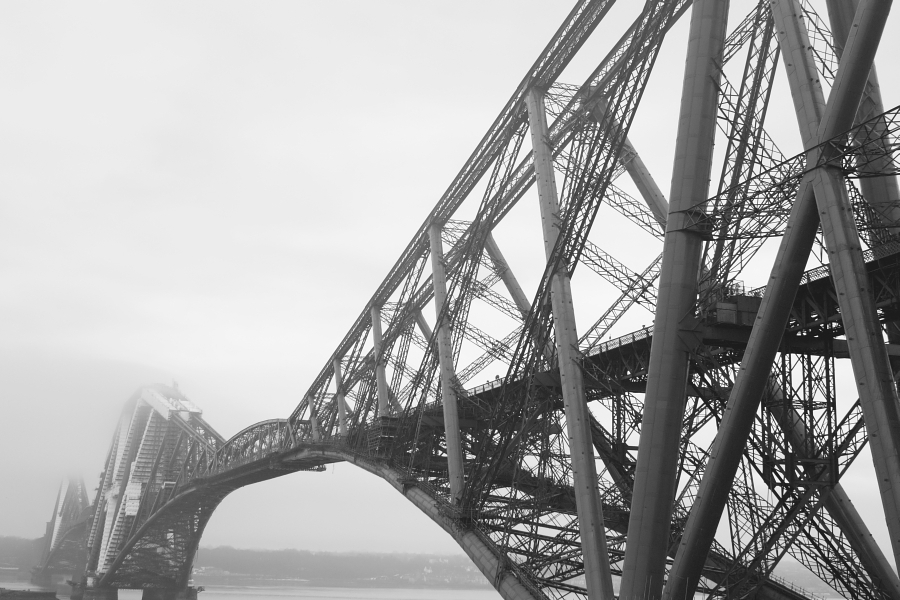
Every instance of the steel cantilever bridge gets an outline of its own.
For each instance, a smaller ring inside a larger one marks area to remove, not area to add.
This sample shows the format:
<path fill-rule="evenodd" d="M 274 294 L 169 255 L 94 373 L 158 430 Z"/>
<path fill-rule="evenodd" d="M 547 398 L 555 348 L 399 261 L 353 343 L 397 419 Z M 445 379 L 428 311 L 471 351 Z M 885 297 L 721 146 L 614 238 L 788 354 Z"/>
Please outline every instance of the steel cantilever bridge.
<path fill-rule="evenodd" d="M 613 6 L 613 0 L 580 0 L 572 10 L 289 416 L 256 424 L 226 441 L 201 418 L 200 411 L 175 388 L 143 387 L 128 404 L 115 435 L 87 529 L 87 566 L 81 593 L 90 598 L 114 597 L 118 588 L 144 588 L 146 598 L 188 597 L 192 561 L 205 525 L 220 501 L 236 488 L 294 472 L 322 470 L 329 462 L 346 461 L 379 475 L 453 536 L 504 598 L 681 599 L 690 597 L 800 599 L 811 595 L 772 572 L 789 555 L 845 598 L 900 600 L 900 582 L 893 568 L 900 557 L 900 407 L 894 373 L 900 369 L 900 202 L 897 150 L 900 108 L 886 110 L 873 61 L 891 4 L 884 0 L 828 0 L 815 7 L 805 0 L 762 0 L 737 17 L 725 0 L 650 0 L 580 86 L 557 80 Z M 690 21 L 670 192 L 664 195 L 628 135 L 667 33 L 682 18 Z M 521 204 L 539 217 L 545 261 L 536 291 L 526 295 L 492 233 Z M 841 478 L 866 446 L 873 461 L 893 556 L 884 555 L 841 485 Z M 774 114 L 797 123 L 802 154 L 783 155 L 766 125 Z M 623 258 L 590 240 L 600 224 L 635 232 Z M 611 303 L 578 286 L 597 275 L 616 290 Z M 786 79 L 793 103 L 776 111 L 772 92 L 777 76 Z M 634 311 L 651 311 L 654 326 L 613 338 L 635 322 Z M 656 245 L 650 264 L 628 267 L 625 261 Z M 858 399 L 837 395 L 853 381 Z M 761 288 L 742 283 L 755 275 Z"/>

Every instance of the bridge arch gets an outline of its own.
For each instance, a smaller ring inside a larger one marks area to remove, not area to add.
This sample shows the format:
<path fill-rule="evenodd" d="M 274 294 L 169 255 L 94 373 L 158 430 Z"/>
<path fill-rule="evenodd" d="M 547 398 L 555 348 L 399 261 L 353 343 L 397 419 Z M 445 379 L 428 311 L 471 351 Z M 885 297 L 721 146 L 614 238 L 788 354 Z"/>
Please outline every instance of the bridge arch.
<path fill-rule="evenodd" d="M 450 535 L 502 596 L 510 600 L 530 600 L 547 597 L 523 576 L 478 528 L 461 526 L 450 505 L 427 488 L 408 480 L 405 474 L 385 464 L 362 456 L 336 443 L 301 444 L 287 451 L 267 452 L 274 440 L 286 441 L 287 421 L 277 419 L 260 422 L 239 432 L 227 442 L 220 453 L 226 470 L 219 475 L 195 480 L 155 511 L 126 541 L 108 570 L 95 583 L 100 588 L 152 587 L 176 592 L 187 588 L 192 564 L 204 530 L 215 510 L 228 494 L 242 487 L 300 471 L 321 470 L 329 463 L 345 462 L 381 478 Z M 159 573 L 162 577 L 148 578 L 148 572 Z"/>

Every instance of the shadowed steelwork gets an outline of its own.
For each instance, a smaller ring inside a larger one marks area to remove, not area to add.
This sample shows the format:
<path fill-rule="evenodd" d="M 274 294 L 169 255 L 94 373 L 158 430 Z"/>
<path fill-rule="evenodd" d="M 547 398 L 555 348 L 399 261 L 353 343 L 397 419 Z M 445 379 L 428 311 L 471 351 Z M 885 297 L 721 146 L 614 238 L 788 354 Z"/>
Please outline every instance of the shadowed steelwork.
<path fill-rule="evenodd" d="M 149 386 L 137 391 L 121 416 L 85 533 L 86 569 L 81 594 L 112 599 L 118 588 L 144 588 L 147 599 L 188 597 L 192 559 L 211 514 L 230 491 L 264 480 L 345 460 L 378 475 L 452 535 L 505 598 L 610 598 L 620 587 L 627 600 L 683 597 L 801 599 L 811 595 L 773 575 L 780 561 L 789 555 L 844 598 L 900 600 L 900 581 L 839 482 L 867 444 L 875 457 L 889 531 L 900 531 L 894 496 L 900 488 L 900 442 L 892 422 L 900 407 L 892 374 L 900 367 L 900 198 L 897 194 L 899 108 L 885 110 L 872 63 L 890 3 L 877 0 L 828 5 L 836 37 L 807 1 L 762 0 L 727 28 L 728 4 L 720 1 L 650 0 L 581 86 L 557 80 L 614 2 L 582 0 L 573 9 L 339 344 L 289 416 L 256 424 L 225 441 L 202 419 L 200 410 L 175 388 Z M 691 24 L 672 191 L 667 199 L 628 135 L 669 29 L 689 11 Z M 505 217 L 520 207 L 542 221 L 528 240 L 545 251 L 533 293 L 526 293 L 499 241 Z M 786 158 L 765 126 L 780 62 L 786 67 L 796 109 L 804 153 Z M 839 398 L 840 361 L 851 363 L 860 398 Z M 607 301 L 596 295 L 579 296 L 573 281 L 583 276 L 613 290 Z M 635 236 L 633 245 L 606 244 L 610 222 Z M 741 280 L 772 270 L 766 287 L 750 287 Z M 778 243 L 782 248 L 774 268 L 765 258 Z M 715 140 L 724 150 L 720 165 L 710 150 Z M 652 248 L 641 265 L 631 251 Z M 649 317 L 655 325 L 624 333 Z"/>

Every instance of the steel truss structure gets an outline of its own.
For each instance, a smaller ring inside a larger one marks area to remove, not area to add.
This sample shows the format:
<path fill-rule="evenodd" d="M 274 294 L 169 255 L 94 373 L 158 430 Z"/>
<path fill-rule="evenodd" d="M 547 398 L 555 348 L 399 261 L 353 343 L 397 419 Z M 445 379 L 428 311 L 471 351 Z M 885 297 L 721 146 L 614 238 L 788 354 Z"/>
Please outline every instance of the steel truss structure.
<path fill-rule="evenodd" d="M 84 482 L 79 479 L 72 478 L 63 481 L 60 487 L 51 520 L 47 524 L 46 532 L 43 538 L 40 562 L 32 571 L 32 583 L 44 586 L 51 586 L 55 575 L 66 575 L 73 577 L 81 574 L 85 569 L 86 547 L 85 549 L 86 529 L 93 515 L 93 507 L 89 502 Z"/>
<path fill-rule="evenodd" d="M 900 582 L 892 566 L 900 554 L 900 408 L 893 374 L 900 366 L 900 194 L 897 187 L 900 108 L 885 110 L 873 61 L 890 3 L 883 0 L 829 0 L 823 17 L 805 0 L 760 0 L 729 32 L 727 0 L 646 0 L 632 24 L 580 86 L 557 80 L 614 4 L 612 0 L 579 0 L 288 418 L 253 425 L 225 442 L 178 391 L 160 386 L 141 389 L 125 412 L 107 463 L 91 525 L 85 594 L 103 595 L 128 586 L 182 594 L 204 526 L 221 499 L 239 486 L 344 460 L 380 475 L 452 534 L 505 598 L 527 598 L 810 598 L 808 593 L 774 575 L 788 555 L 845 598 L 900 600 Z M 672 191 L 666 198 L 628 136 L 667 33 L 682 17 L 691 19 Z M 534 293 L 526 293 L 497 241 L 504 222 L 533 188 L 537 193 L 545 258 Z M 840 480 L 867 445 L 874 459 L 895 561 L 883 555 Z M 767 130 L 776 76 L 783 62 L 805 151 L 787 158 Z M 590 237 L 600 214 L 660 247 L 644 265 Z M 598 277 L 613 290 L 609 303 L 579 296 L 574 277 Z M 654 324 L 617 338 L 610 335 L 634 323 L 635 310 L 654 317 Z M 860 398 L 838 397 L 849 361 Z M 772 270 L 767 287 L 748 289 L 743 280 Z"/>

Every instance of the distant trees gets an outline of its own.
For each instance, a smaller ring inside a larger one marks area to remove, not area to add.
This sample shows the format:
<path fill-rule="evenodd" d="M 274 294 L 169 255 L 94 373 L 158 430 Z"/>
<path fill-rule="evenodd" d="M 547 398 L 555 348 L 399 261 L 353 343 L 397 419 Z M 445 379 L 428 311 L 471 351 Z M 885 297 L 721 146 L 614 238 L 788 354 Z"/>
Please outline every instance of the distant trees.
<path fill-rule="evenodd" d="M 225 577 L 270 580 L 306 580 L 314 584 L 353 585 L 472 587 L 488 586 L 486 579 L 467 557 L 413 554 L 331 553 L 296 550 L 273 551 L 236 549 L 230 547 L 200 548 L 194 563 L 196 583 L 202 585 L 206 579 Z"/>

